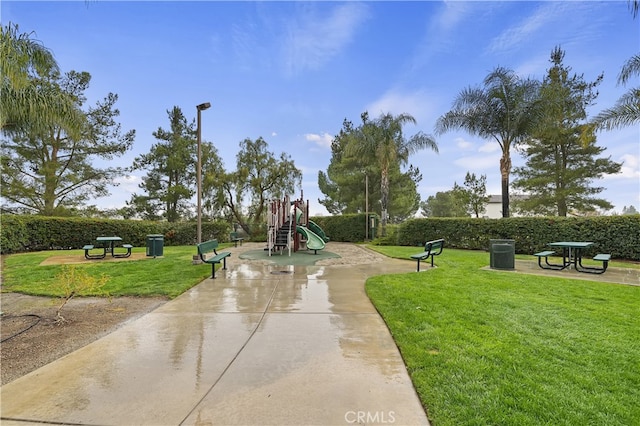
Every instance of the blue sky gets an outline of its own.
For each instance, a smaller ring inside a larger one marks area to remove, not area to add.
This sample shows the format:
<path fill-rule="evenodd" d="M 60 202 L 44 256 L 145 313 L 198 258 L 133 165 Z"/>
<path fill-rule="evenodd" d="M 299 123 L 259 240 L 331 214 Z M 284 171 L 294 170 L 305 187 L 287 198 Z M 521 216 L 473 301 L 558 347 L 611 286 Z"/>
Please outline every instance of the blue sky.
<path fill-rule="evenodd" d="M 537 2 L 510 1 L 316 2 L 150 2 L 104 1 L 42 2 L 2 0 L 1 7 L 2 24 L 17 23 L 22 32 L 31 32 L 52 51 L 63 71 L 87 71 L 93 76 L 88 95 L 90 105 L 112 92 L 117 94 L 122 130 L 136 129 L 134 148 L 116 163 L 127 167 L 156 142 L 151 133 L 159 127 L 168 128 L 167 110 L 179 106 L 189 120 L 196 117 L 196 105 L 208 101 L 213 106 L 202 113 L 202 138 L 216 145 L 229 171 L 235 169 L 235 157 L 242 139 L 264 137 L 273 153 L 288 152 L 303 172 L 303 190 L 313 215 L 328 213 L 317 199 L 323 197 L 317 186 L 318 171 L 325 171 L 330 161 L 330 142 L 346 118 L 358 125 L 363 110 L 375 118 L 382 113 L 410 113 L 418 123 L 404 128 L 408 137 L 421 130 L 432 135 L 436 119 L 450 109 L 453 100 L 463 88 L 477 85 L 497 65 L 515 70 L 519 75 L 541 79 L 547 71 L 551 50 L 558 45 L 566 52 L 564 63 L 590 82 L 605 73 L 595 105 L 589 109 L 591 115 L 613 105 L 622 93 L 638 85 L 637 77 L 621 88 L 615 84 L 622 64 L 640 50 L 640 17 L 633 20 L 626 0 L 601 2 L 589 1 Z M 412 156 L 411 163 L 419 167 L 425 177 L 418 188 L 423 200 L 439 191 L 451 190 L 455 182 L 462 184 L 467 171 L 487 177 L 487 189 L 490 194 L 500 194 L 499 146 L 457 130 L 436 137 L 440 152 L 425 151 Z M 640 211 L 640 127 L 636 126 L 598 134 L 598 145 L 607 148 L 603 155 L 624 163 L 622 173 L 594 182 L 607 189 L 600 195 L 614 204 L 616 212 L 632 204 Z M 137 189 L 142 172 L 121 179 L 110 197 L 94 200 L 100 207 L 121 207 Z M 517 152 L 513 152 L 514 166 L 525 163 Z"/>

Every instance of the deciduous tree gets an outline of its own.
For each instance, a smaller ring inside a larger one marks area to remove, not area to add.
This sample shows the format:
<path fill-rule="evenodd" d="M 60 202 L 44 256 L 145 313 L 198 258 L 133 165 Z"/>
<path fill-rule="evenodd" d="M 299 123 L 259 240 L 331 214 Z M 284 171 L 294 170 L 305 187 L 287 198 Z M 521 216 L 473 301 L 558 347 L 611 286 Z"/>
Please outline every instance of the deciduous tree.
<path fill-rule="evenodd" d="M 254 141 L 248 138 L 240 142 L 240 150 L 236 157 L 236 171 L 224 174 L 218 183 L 220 189 L 217 193 L 217 198 L 214 203 L 225 206 L 231 218 L 237 222 L 246 233 L 253 235 L 260 231 L 261 225 L 266 223 L 265 210 L 269 201 L 273 199 L 281 199 L 285 196 L 293 194 L 301 188 L 302 174 L 288 154 L 282 152 L 278 158 L 268 148 L 268 143 L 260 137 Z"/>
<path fill-rule="evenodd" d="M 428 217 L 468 217 L 468 195 L 466 191 L 455 183 L 454 189 L 447 191 L 437 192 L 435 196 L 429 196 L 425 202 L 421 203 L 422 211 L 422 215 Z"/>

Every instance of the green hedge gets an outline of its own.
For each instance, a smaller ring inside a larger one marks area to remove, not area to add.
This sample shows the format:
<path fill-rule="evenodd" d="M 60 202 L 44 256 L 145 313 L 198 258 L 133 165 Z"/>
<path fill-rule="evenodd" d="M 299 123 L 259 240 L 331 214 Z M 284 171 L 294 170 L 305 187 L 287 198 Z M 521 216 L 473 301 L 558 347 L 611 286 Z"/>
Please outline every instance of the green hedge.
<path fill-rule="evenodd" d="M 196 223 L 188 222 L 175 223 L 129 220 L 120 220 L 48 217 L 29 215 L 3 215 L 1 219 L 0 236 L 0 250 L 2 254 L 30 251 L 53 249 L 76 249 L 81 248 L 85 245 L 94 243 L 96 237 L 116 235 L 122 238 L 123 243 L 128 243 L 137 247 L 146 246 L 146 236 L 152 234 L 162 234 L 164 238 L 164 245 L 190 245 L 196 243 Z M 222 242 L 228 241 L 230 227 L 225 221 L 202 222 L 202 237 L 203 241 L 215 238 Z"/>
<path fill-rule="evenodd" d="M 325 233 L 330 239 L 330 241 L 345 242 L 361 242 L 365 240 L 366 228 L 366 214 L 348 214 L 339 216 L 325 216 L 311 217 L 310 219 L 323 229 Z"/>
<path fill-rule="evenodd" d="M 414 219 L 404 222 L 398 231 L 397 244 L 419 246 L 430 240 L 444 238 L 448 247 L 466 249 L 489 249 L 489 239 L 515 239 L 516 253 L 529 254 L 546 249 L 548 243 L 556 241 L 592 241 L 596 243 L 586 251 L 587 256 L 599 253 L 609 253 L 616 259 L 640 260 L 640 215 L 623 215 L 621 216 L 604 216 L 581 218 L 541 217 L 494 219 L 456 218 L 436 218 Z"/>
<path fill-rule="evenodd" d="M 586 254 L 609 253 L 616 259 L 640 260 L 640 215 L 624 215 L 581 218 L 542 217 L 495 219 L 455 218 L 429 218 L 409 220 L 398 226 L 388 226 L 388 237 L 375 239 L 382 244 L 421 246 L 428 240 L 445 238 L 447 247 L 466 249 L 489 249 L 489 239 L 515 239 L 517 253 L 530 254 L 545 249 L 548 242 L 557 241 L 594 241 L 594 245 L 587 250 Z M 76 249 L 93 242 L 98 235 L 116 235 L 122 237 L 123 242 L 139 247 L 146 246 L 146 236 L 150 234 L 163 234 L 165 246 L 195 244 L 196 224 L 192 222 L 173 223 L 129 220 L 109 220 L 78 218 L 65 218 L 34 216 L 2 215 L 0 230 L 0 250 L 2 254 L 38 250 L 69 248 Z M 366 214 L 352 214 L 339 216 L 321 216 L 310 218 L 323 229 L 331 241 L 346 242 L 360 242 L 365 240 Z M 216 238 L 222 242 L 228 241 L 230 226 L 224 221 L 202 223 L 202 241 Z"/>

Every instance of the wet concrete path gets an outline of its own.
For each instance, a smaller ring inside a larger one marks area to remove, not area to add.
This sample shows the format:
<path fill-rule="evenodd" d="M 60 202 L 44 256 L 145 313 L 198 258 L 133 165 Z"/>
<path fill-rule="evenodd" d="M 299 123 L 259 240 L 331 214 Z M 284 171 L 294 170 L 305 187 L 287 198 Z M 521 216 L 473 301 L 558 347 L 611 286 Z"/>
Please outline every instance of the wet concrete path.
<path fill-rule="evenodd" d="M 428 420 L 412 385 L 398 350 L 386 326 L 365 294 L 364 283 L 368 277 L 383 273 L 412 272 L 413 262 L 390 260 L 371 264 L 328 266 L 279 266 L 230 262 L 227 271 L 214 280 L 207 279 L 181 296 L 111 334 L 71 354 L 2 387 L 2 425 L 47 424 L 125 425 L 201 425 L 206 424 L 247 425 L 428 424 Z"/>

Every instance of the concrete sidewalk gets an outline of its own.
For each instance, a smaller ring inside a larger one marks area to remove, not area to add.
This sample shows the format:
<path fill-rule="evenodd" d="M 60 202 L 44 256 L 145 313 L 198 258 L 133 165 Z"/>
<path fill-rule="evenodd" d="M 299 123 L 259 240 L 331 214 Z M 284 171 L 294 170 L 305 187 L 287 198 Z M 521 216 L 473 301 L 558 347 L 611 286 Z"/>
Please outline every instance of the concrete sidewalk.
<path fill-rule="evenodd" d="M 413 262 L 390 260 L 371 264 L 330 266 L 288 266 L 229 263 L 229 269 L 214 280 L 208 279 L 171 302 L 99 340 L 1 388 L 2 425 L 48 424 L 119 425 L 202 425 L 206 424 L 249 425 L 429 424 L 398 350 L 387 328 L 364 292 L 364 281 L 370 276 L 383 273 L 410 272 L 414 270 Z"/>

